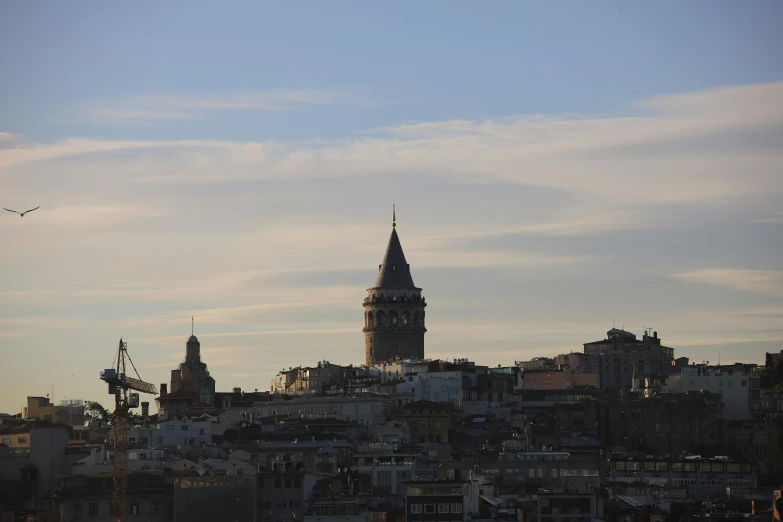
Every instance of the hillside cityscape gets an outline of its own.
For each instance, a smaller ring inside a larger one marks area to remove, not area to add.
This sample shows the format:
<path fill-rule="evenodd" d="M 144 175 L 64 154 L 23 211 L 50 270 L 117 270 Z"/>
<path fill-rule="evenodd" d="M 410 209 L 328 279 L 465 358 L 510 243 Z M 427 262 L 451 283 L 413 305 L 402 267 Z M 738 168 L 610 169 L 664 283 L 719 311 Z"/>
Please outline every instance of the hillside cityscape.
<path fill-rule="evenodd" d="M 363 301 L 364 361 L 346 366 L 323 361 L 280 370 L 266 390 L 215 391 L 220 374 L 211 375 L 195 334 L 186 339 L 184 358 L 158 390 L 136 374 L 127 344 L 120 340 L 116 367 L 99 372 L 117 401 L 116 410 L 102 407 L 103 397 L 53 403 L 48 396 L 28 396 L 22 412 L 0 415 L 0 506 L 5 520 L 93 521 L 116 520 L 117 479 L 125 481 L 124 513 L 128 520 L 359 521 L 575 520 L 690 520 L 695 517 L 745 518 L 777 510 L 783 464 L 783 353 L 767 354 L 765 362 L 697 363 L 666 345 L 657 331 L 634 333 L 612 326 L 601 340 L 586 342 L 580 350 L 494 366 L 481 366 L 466 358 L 443 360 L 426 358 L 426 298 L 415 282 L 394 223 L 375 281 Z M 123 383 L 138 392 L 122 396 Z"/>
<path fill-rule="evenodd" d="M 0 522 L 783 522 L 783 0 L 397 0 L 271 0 L 104 1 L 0 0 Z"/>

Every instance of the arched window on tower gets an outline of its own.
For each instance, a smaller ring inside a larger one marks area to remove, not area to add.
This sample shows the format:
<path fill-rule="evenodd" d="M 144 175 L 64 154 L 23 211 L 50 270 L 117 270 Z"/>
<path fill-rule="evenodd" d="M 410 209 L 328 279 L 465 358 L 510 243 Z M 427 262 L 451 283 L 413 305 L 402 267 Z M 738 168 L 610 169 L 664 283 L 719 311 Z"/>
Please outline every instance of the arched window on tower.
<path fill-rule="evenodd" d="M 395 355 L 397 354 L 397 350 L 396 346 L 393 346 L 392 349 L 392 354 Z"/>
<path fill-rule="evenodd" d="M 371 311 L 367 313 L 367 327 L 371 327 L 375 326 L 375 319 L 374 315 L 372 311 Z"/>
<path fill-rule="evenodd" d="M 409 325 L 410 323 L 410 319 L 411 315 L 409 311 L 405 310 L 402 314 L 401 318 L 402 322 L 402 325 Z"/>
<path fill-rule="evenodd" d="M 393 325 L 397 325 L 398 323 L 398 315 L 396 311 L 391 311 L 390 314 L 390 324 Z"/>
<path fill-rule="evenodd" d="M 417 310 L 414 314 L 413 321 L 413 325 L 416 326 L 420 326 L 420 314 Z"/>
<path fill-rule="evenodd" d="M 379 326 L 386 326 L 386 320 L 385 311 L 381 310 L 377 312 L 376 320 L 376 324 Z"/>
<path fill-rule="evenodd" d="M 426 326 L 425 325 L 425 313 L 426 312 L 422 311 L 422 327 Z"/>

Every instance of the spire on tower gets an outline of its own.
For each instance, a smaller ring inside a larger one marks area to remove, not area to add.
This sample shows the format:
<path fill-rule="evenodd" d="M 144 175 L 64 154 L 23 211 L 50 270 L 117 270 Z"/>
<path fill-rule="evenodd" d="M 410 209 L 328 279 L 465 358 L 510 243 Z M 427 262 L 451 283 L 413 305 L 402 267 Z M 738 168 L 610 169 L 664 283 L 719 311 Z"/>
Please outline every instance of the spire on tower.
<path fill-rule="evenodd" d="M 411 289 L 416 288 L 411 277 L 410 268 L 407 262 L 401 246 L 399 238 L 395 228 L 393 228 L 382 263 L 379 267 L 379 272 L 374 287 L 381 288 L 402 288 Z"/>
<path fill-rule="evenodd" d="M 393 205 L 393 227 L 396 227 L 396 205 Z"/>

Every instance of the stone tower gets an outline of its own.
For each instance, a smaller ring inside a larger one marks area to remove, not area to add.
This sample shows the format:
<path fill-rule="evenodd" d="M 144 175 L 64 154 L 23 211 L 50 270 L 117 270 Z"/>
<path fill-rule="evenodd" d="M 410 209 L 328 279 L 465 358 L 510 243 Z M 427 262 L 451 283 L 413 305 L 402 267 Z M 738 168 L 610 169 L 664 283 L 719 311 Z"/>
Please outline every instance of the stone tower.
<path fill-rule="evenodd" d="M 363 331 L 365 335 L 365 353 L 367 365 L 397 359 L 424 358 L 425 310 L 426 302 L 421 293 L 421 288 L 415 287 L 410 271 L 410 266 L 406 261 L 396 229 L 396 220 L 393 219 L 393 230 L 374 286 L 368 289 L 368 296 L 363 302 L 365 321 Z"/>
<path fill-rule="evenodd" d="M 206 364 L 200 359 L 200 343 L 195 335 L 191 335 L 186 344 L 186 356 L 184 361 L 179 365 L 177 369 L 171 371 L 171 380 L 170 385 L 172 394 L 178 390 L 184 390 L 199 395 L 201 401 L 208 404 L 212 404 L 215 392 L 215 381 L 210 375 Z"/>

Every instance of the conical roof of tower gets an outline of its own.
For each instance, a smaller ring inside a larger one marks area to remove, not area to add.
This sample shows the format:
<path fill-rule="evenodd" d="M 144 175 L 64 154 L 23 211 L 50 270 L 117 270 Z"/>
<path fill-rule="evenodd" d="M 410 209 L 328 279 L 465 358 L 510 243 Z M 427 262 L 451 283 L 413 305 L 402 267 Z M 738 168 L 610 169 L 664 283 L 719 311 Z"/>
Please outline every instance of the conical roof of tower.
<path fill-rule="evenodd" d="M 395 228 L 393 228 L 382 264 L 377 278 L 374 287 L 379 288 L 416 288 L 413 281 L 398 235 Z"/>

